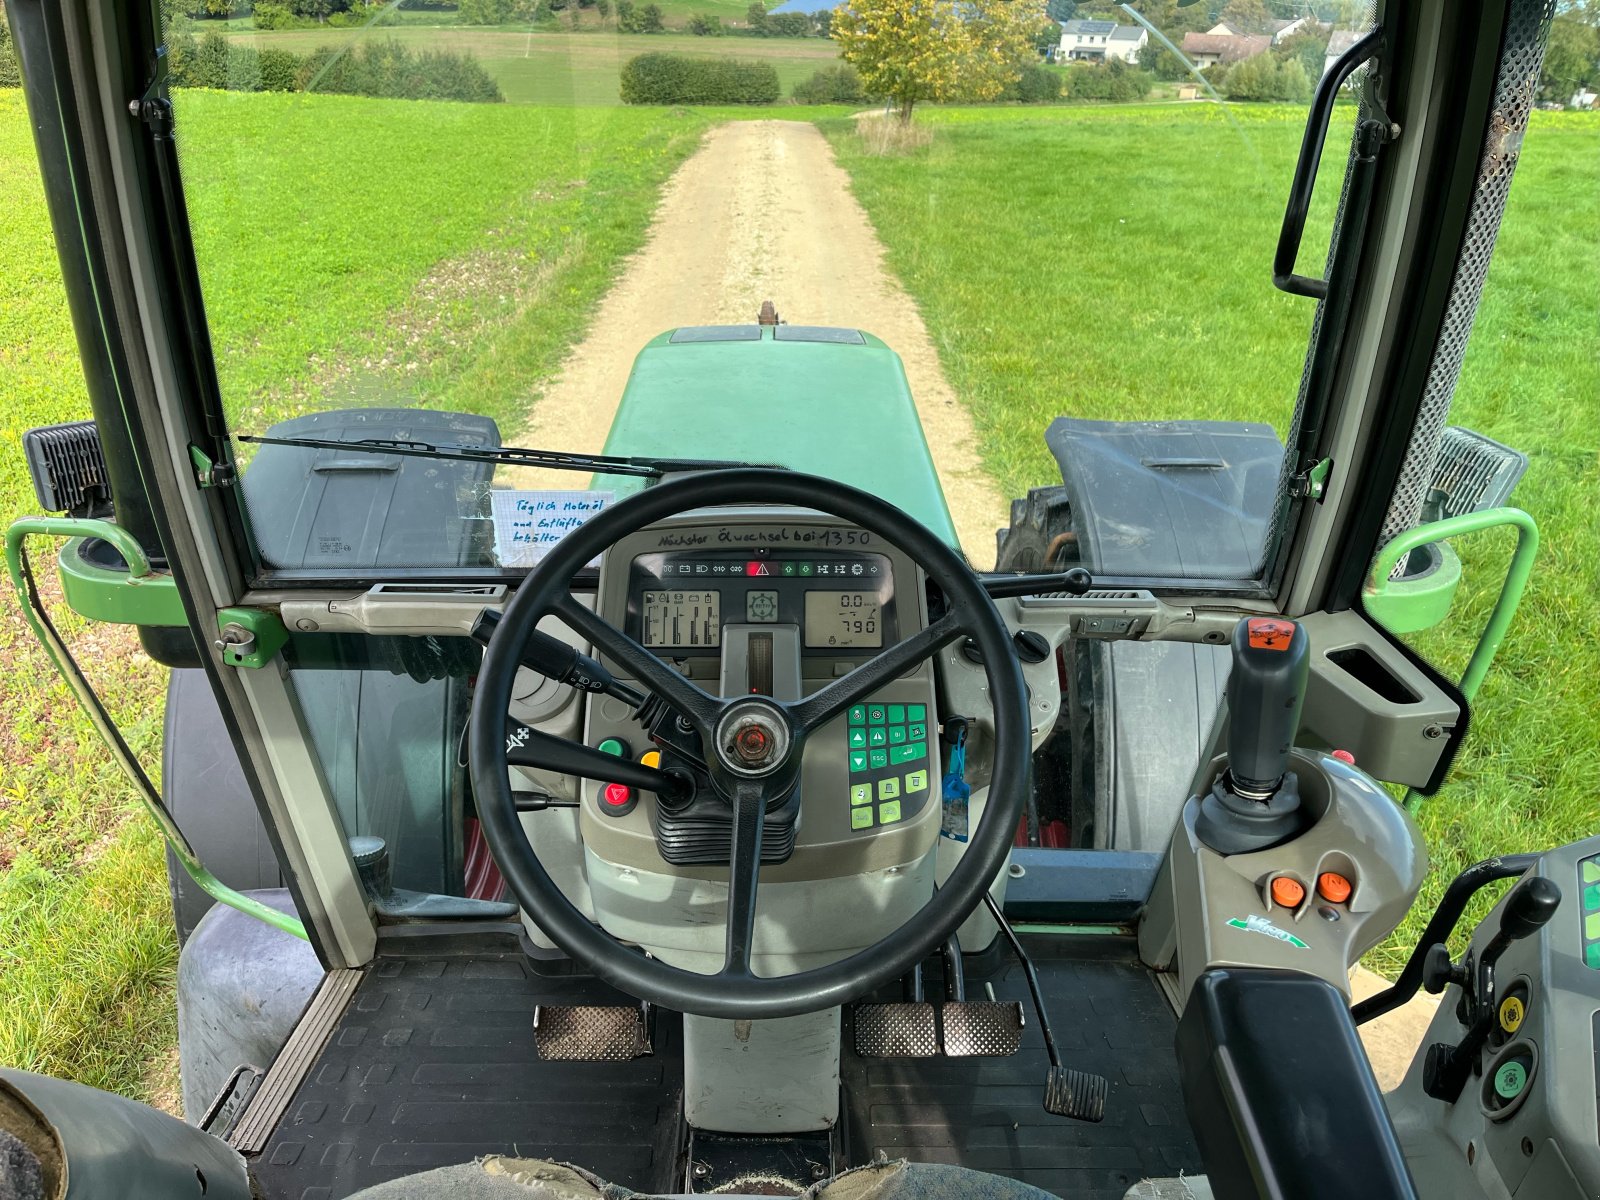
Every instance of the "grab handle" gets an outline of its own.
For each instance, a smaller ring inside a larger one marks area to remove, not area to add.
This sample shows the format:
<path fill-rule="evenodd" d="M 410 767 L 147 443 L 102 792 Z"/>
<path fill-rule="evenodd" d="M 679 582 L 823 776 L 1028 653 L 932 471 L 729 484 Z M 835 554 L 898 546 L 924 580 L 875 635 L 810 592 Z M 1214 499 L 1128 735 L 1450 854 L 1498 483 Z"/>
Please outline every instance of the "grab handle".
<path fill-rule="evenodd" d="M 1380 42 L 1382 29 L 1376 27 L 1358 40 L 1323 74 L 1314 91 L 1273 264 L 1273 285 L 1283 291 L 1320 300 L 1327 296 L 1327 279 L 1299 275 L 1294 272 L 1334 104 L 1340 88 L 1348 77 L 1374 54 Z"/>

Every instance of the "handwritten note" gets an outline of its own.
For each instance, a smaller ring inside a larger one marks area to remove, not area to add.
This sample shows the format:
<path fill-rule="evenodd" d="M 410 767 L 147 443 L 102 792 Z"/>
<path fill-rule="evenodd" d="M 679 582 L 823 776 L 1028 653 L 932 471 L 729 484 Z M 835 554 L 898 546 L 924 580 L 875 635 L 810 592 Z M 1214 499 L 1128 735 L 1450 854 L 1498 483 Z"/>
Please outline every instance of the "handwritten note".
<path fill-rule="evenodd" d="M 496 552 L 500 565 L 507 567 L 533 567 L 562 538 L 612 502 L 615 493 L 608 491 L 575 491 L 493 489 L 490 494 Z M 598 557 L 589 565 L 598 565 Z"/>

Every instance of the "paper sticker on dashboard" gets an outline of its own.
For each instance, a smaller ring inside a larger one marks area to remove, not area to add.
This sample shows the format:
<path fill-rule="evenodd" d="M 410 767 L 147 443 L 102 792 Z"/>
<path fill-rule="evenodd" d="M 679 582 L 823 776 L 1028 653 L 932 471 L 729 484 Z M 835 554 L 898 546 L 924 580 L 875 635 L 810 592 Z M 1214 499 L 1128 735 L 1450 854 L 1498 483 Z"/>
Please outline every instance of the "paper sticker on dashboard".
<path fill-rule="evenodd" d="M 615 498 L 612 491 L 493 489 L 490 494 L 496 557 L 500 565 L 506 567 L 531 567 L 537 564 L 561 538 L 604 509 Z M 598 557 L 588 565 L 598 566 Z"/>

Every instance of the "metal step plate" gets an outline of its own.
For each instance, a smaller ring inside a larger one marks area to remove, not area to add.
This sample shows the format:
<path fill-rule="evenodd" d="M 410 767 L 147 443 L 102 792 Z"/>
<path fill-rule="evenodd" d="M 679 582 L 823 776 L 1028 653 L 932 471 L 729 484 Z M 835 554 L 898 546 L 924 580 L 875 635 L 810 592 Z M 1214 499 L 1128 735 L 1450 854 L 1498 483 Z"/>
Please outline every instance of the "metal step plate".
<path fill-rule="evenodd" d="M 864 1058 L 924 1058 L 938 1055 L 939 1048 L 934 1005 L 927 1003 L 857 1004 L 852 1010 L 854 1026 L 854 1044 L 856 1054 Z"/>
<path fill-rule="evenodd" d="M 999 1001 L 950 1001 L 941 1006 L 940 1018 L 943 1029 L 943 1050 L 948 1057 L 1007 1057 L 1015 1054 L 1020 1046 L 1024 1022 L 1022 1007 L 1019 1002 Z"/>
<path fill-rule="evenodd" d="M 643 1007 L 542 1005 L 535 1008 L 533 1020 L 535 1045 L 540 1058 L 549 1061 L 626 1062 L 652 1053 L 651 1024 L 647 1010 Z"/>
<path fill-rule="evenodd" d="M 1105 1077 L 1091 1073 L 1060 1067 L 1052 1067 L 1048 1073 L 1043 1104 L 1046 1111 L 1056 1115 L 1098 1123 L 1104 1116 L 1109 1085 Z"/>

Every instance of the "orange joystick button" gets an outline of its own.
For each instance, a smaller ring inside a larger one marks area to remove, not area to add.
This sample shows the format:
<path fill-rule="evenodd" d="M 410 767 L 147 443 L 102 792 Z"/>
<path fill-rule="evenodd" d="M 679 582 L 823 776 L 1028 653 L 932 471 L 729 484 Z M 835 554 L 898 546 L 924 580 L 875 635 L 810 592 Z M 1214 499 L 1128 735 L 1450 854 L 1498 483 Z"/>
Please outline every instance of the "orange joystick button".
<path fill-rule="evenodd" d="M 1333 903 L 1342 903 L 1348 900 L 1352 891 L 1352 885 L 1348 879 L 1338 873 L 1324 872 L 1318 878 L 1318 891 L 1323 898 Z"/>
<path fill-rule="evenodd" d="M 1289 876 L 1278 876 L 1272 880 L 1270 887 L 1271 898 L 1280 906 L 1290 909 L 1298 908 L 1305 896 L 1305 888 L 1300 882 Z"/>

